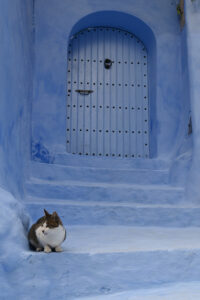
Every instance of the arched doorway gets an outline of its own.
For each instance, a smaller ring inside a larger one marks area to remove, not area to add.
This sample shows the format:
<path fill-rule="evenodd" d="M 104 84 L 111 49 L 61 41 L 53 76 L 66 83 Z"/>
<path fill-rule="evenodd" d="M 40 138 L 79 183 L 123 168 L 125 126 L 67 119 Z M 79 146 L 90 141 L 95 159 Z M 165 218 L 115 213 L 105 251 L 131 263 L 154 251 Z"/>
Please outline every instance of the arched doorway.
<path fill-rule="evenodd" d="M 95 27 L 85 29 L 72 36 L 69 43 L 68 52 L 67 115 L 67 151 L 74 154 L 98 156 L 120 157 L 149 158 L 149 120 L 147 64 L 147 52 L 145 46 L 136 36 L 124 30 L 111 27 Z"/>

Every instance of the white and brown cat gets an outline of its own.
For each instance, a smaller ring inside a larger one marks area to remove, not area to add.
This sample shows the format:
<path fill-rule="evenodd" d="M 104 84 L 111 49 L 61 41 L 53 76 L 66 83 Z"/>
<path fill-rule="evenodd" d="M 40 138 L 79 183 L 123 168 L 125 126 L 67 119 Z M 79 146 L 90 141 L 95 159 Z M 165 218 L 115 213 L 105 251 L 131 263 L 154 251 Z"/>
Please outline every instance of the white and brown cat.
<path fill-rule="evenodd" d="M 45 215 L 39 219 L 38 220 L 37 222 L 32 225 L 30 229 L 28 234 L 28 238 L 31 249 L 38 251 L 43 251 L 46 253 L 48 253 L 52 251 L 60 252 L 63 250 L 60 246 L 62 243 L 66 238 L 66 230 L 64 227 L 60 218 L 56 212 L 51 213 L 50 215 L 44 208 L 44 211 Z"/>

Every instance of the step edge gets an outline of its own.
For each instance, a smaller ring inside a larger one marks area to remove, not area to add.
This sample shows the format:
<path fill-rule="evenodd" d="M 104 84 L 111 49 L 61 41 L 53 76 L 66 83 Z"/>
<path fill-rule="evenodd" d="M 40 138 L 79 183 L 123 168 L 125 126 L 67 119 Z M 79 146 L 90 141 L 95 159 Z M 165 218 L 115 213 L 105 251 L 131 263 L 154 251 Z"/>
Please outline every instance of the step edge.
<path fill-rule="evenodd" d="M 92 170 L 101 171 L 105 171 L 118 172 L 116 171 L 125 172 L 146 172 L 151 172 L 166 173 L 168 174 L 170 168 L 161 169 L 157 169 L 153 168 L 154 169 L 148 168 L 110 168 L 103 167 L 97 168 L 99 167 L 83 166 L 71 166 L 53 163 L 54 164 L 48 164 L 40 162 L 31 161 L 31 168 L 33 164 L 34 165 L 40 165 L 40 166 L 44 165 L 44 169 L 46 167 L 55 166 L 59 168 L 67 169 L 68 168 L 78 170 L 76 169 Z"/>
<path fill-rule="evenodd" d="M 30 177 L 25 183 L 25 185 L 37 184 L 40 185 L 44 184 L 48 185 L 57 186 L 80 186 L 84 187 L 84 186 L 88 187 L 92 187 L 115 188 L 127 188 L 136 189 L 141 190 L 139 189 L 148 190 L 165 190 L 180 191 L 184 191 L 184 187 L 180 186 L 172 186 L 168 184 L 156 184 L 158 183 L 152 184 L 130 184 L 122 183 L 124 184 L 118 183 L 97 182 L 80 181 L 64 180 L 60 180 L 58 181 L 54 180 L 50 181 L 45 179 L 41 179 L 34 177 Z"/>
<path fill-rule="evenodd" d="M 23 200 L 23 204 L 26 205 L 43 205 L 43 204 L 65 206 L 81 206 L 85 207 L 89 206 L 96 207 L 120 207 L 139 208 L 158 208 L 163 209 L 161 208 L 174 209 L 199 209 L 200 205 L 189 205 L 183 202 L 180 204 L 156 204 L 150 203 L 152 204 L 146 203 L 148 204 L 142 203 L 118 202 L 111 202 L 107 203 L 103 201 L 102 202 L 94 201 L 86 201 L 63 199 L 52 199 L 40 197 L 28 196 L 25 198 L 28 200 Z"/>

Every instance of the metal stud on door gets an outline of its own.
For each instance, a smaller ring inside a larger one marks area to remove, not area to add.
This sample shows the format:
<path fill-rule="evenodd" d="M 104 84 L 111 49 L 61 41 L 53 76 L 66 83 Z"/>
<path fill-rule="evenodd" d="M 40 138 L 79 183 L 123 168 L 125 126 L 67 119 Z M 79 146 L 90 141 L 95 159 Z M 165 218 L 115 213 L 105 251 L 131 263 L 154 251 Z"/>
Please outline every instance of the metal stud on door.
<path fill-rule="evenodd" d="M 74 154 L 98 156 L 118 157 L 149 158 L 148 101 L 147 72 L 147 52 L 142 42 L 132 34 L 123 30 L 113 28 L 97 27 L 86 29 L 71 37 L 68 49 L 67 104 L 67 151 Z"/>

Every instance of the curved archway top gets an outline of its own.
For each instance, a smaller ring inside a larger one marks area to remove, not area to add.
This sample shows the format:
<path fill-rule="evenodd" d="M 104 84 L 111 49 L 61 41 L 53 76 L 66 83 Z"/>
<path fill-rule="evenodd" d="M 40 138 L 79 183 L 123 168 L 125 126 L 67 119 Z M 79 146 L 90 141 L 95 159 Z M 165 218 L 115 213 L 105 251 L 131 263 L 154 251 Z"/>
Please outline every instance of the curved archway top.
<path fill-rule="evenodd" d="M 89 14 L 79 20 L 72 28 L 70 36 L 80 31 L 85 28 L 102 26 L 109 27 L 114 27 L 122 29 L 130 32 L 137 36 L 144 44 L 148 50 L 153 48 L 155 49 L 156 40 L 153 32 L 151 28 L 144 22 L 140 19 L 130 14 L 118 11 L 100 11 L 93 13 Z"/>

